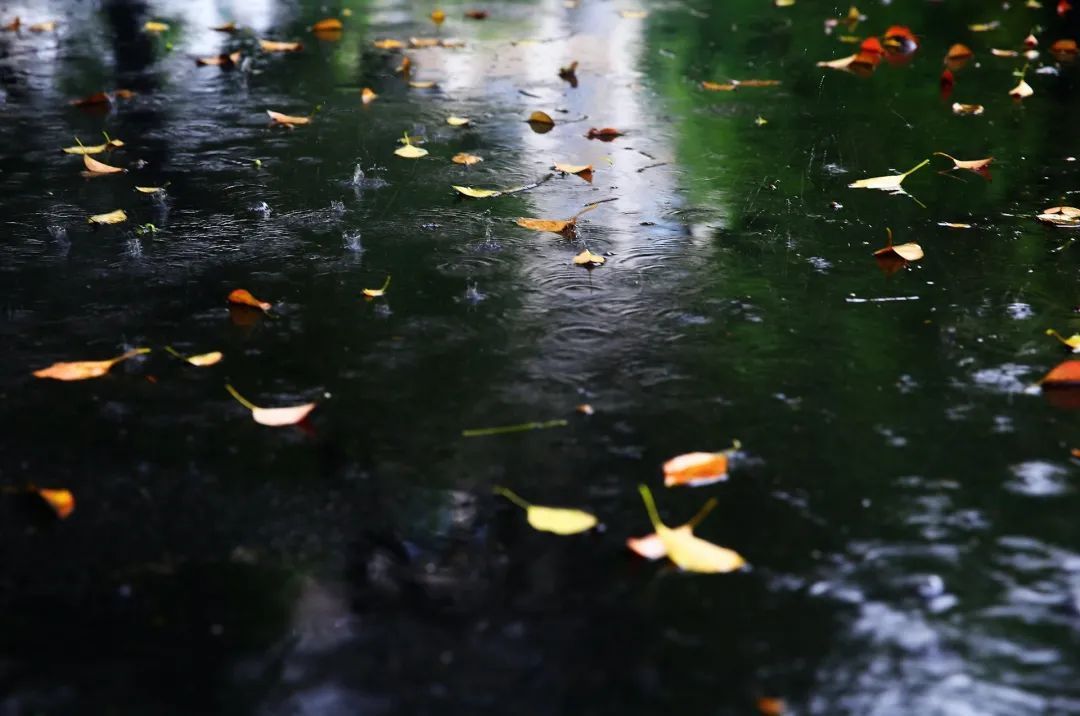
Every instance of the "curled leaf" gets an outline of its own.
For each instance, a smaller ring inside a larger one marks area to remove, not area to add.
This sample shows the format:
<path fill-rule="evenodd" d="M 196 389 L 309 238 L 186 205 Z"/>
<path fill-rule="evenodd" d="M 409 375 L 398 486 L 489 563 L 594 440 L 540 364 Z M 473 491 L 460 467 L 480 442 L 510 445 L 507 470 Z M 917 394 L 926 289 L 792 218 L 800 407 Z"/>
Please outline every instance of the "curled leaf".
<path fill-rule="evenodd" d="M 405 43 L 395 39 L 381 39 L 373 41 L 373 45 L 378 49 L 389 50 L 399 50 L 405 48 Z"/>
<path fill-rule="evenodd" d="M 540 111 L 533 111 L 526 120 L 534 132 L 543 134 L 550 131 L 555 125 L 555 121 L 547 113 Z"/>
<path fill-rule="evenodd" d="M 1040 222 L 1051 224 L 1058 227 L 1071 228 L 1080 227 L 1080 209 L 1069 206 L 1057 206 L 1045 209 L 1036 217 Z"/>
<path fill-rule="evenodd" d="M 874 251 L 874 256 L 879 258 L 890 259 L 898 258 L 907 261 L 918 261 L 924 257 L 924 253 L 920 245 L 911 242 L 897 245 L 893 245 L 893 235 L 891 229 L 887 227 L 888 242 L 886 247 Z"/>
<path fill-rule="evenodd" d="M 410 81 L 408 84 L 409 87 L 415 89 L 432 89 L 437 87 L 437 83 L 433 81 Z"/>
<path fill-rule="evenodd" d="M 305 419 L 318 404 L 310 403 L 278 408 L 263 408 L 255 405 L 239 394 L 233 386 L 226 384 L 226 390 L 243 406 L 251 411 L 253 419 L 258 423 L 266 426 L 277 427 L 297 424 Z"/>
<path fill-rule="evenodd" d="M 973 51 L 967 46 L 960 43 L 956 43 L 951 46 L 947 52 L 946 57 L 947 60 L 955 60 L 968 59 L 973 57 Z"/>
<path fill-rule="evenodd" d="M 338 18 L 326 18 L 312 25 L 310 29 L 315 33 L 326 32 L 341 31 L 343 28 L 343 23 Z"/>
<path fill-rule="evenodd" d="M 155 21 L 148 21 L 144 23 L 143 29 L 147 32 L 158 34 L 168 31 L 170 27 L 167 23 Z"/>
<path fill-rule="evenodd" d="M 375 100 L 379 96 L 369 87 L 364 87 L 361 92 L 361 100 L 364 105 L 369 104 Z"/>
<path fill-rule="evenodd" d="M 155 194 L 160 193 L 165 191 L 164 187 L 151 187 L 135 186 L 135 191 L 145 194 Z"/>
<path fill-rule="evenodd" d="M 257 300 L 247 289 L 235 289 L 228 294 L 227 302 L 231 304 L 246 306 L 258 309 L 267 314 L 272 307 L 271 303 Z"/>
<path fill-rule="evenodd" d="M 381 288 L 375 289 L 366 288 L 362 290 L 362 294 L 367 298 L 375 298 L 384 296 L 391 282 L 391 276 L 388 275 Z"/>
<path fill-rule="evenodd" d="M 99 161 L 95 159 L 88 154 L 83 154 L 84 165 L 87 171 L 96 174 L 106 174 L 123 173 L 127 171 L 122 168 L 112 166 Z"/>
<path fill-rule="evenodd" d="M 1075 387 L 1080 386 L 1080 360 L 1066 360 L 1058 365 L 1038 382 L 1045 387 Z"/>
<path fill-rule="evenodd" d="M 66 519 L 72 514 L 75 508 L 75 499 L 72 493 L 66 489 L 58 489 L 32 488 L 32 491 L 38 495 L 48 506 L 60 520 Z"/>
<path fill-rule="evenodd" d="M 428 151 L 420 147 L 410 144 L 405 144 L 405 145 L 395 150 L 394 153 L 398 156 L 409 159 L 417 159 L 428 155 Z"/>
<path fill-rule="evenodd" d="M 88 223 L 99 225 L 107 225 L 121 223 L 127 220 L 126 212 L 120 208 L 111 212 L 95 215 L 88 217 Z"/>
<path fill-rule="evenodd" d="M 901 185 L 905 178 L 929 163 L 929 159 L 927 159 L 906 172 L 896 175 L 890 175 L 859 180 L 848 185 L 849 188 L 862 188 L 883 190 L 892 193 L 905 193 Z"/>
<path fill-rule="evenodd" d="M 231 21 L 227 23 L 217 26 L 210 28 L 214 31 L 226 33 L 232 33 L 237 31 L 237 27 L 236 23 Z"/>
<path fill-rule="evenodd" d="M 136 356 L 151 352 L 149 348 L 137 348 L 111 359 L 95 361 L 57 362 L 48 367 L 34 371 L 33 375 L 38 378 L 45 378 L 63 381 L 75 381 L 96 378 L 104 375 L 116 364 Z"/>
<path fill-rule="evenodd" d="M 953 169 L 961 169 L 971 171 L 980 175 L 988 181 L 991 181 L 991 174 L 988 166 L 993 162 L 993 157 L 975 160 L 960 160 L 950 155 L 943 152 L 934 152 L 935 155 L 945 157 L 951 160 L 954 164 Z"/>
<path fill-rule="evenodd" d="M 479 156 L 462 152 L 454 155 L 451 159 L 454 163 L 461 164 L 467 166 L 469 166 L 483 161 L 483 158 Z"/>
<path fill-rule="evenodd" d="M 1009 91 L 1009 96 L 1015 99 L 1024 99 L 1033 95 L 1034 91 L 1025 80 L 1021 79 L 1015 87 Z"/>
<path fill-rule="evenodd" d="M 603 128 L 590 128 L 585 136 L 589 139 L 597 139 L 603 141 L 611 141 L 616 138 L 623 135 L 624 133 L 617 129 L 610 127 Z"/>
<path fill-rule="evenodd" d="M 556 163 L 554 169 L 565 174 L 570 174 L 578 176 L 587 182 L 591 183 L 593 176 L 593 165 L 576 165 Z"/>
<path fill-rule="evenodd" d="M 567 236 L 573 236 L 576 228 L 576 221 L 583 214 L 596 208 L 598 204 L 593 204 L 588 206 L 577 214 L 570 218 L 565 220 L 538 219 L 532 218 L 517 218 L 516 223 L 521 227 L 544 232 L 550 232 Z"/>
<path fill-rule="evenodd" d="M 653 527 L 671 561 L 683 570 L 702 573 L 724 573 L 738 570 L 747 563 L 737 552 L 695 537 L 688 526 L 673 529 L 666 526 L 661 522 L 650 491 L 645 485 L 638 485 Z"/>
<path fill-rule="evenodd" d="M 663 463 L 664 483 L 666 487 L 679 486 L 699 486 L 727 480 L 728 456 L 725 452 L 693 452 L 680 455 Z"/>
<path fill-rule="evenodd" d="M 959 115 L 968 115 L 977 116 L 983 114 L 984 110 L 984 106 L 980 104 L 971 104 L 953 103 L 952 108 L 953 113 Z"/>
<path fill-rule="evenodd" d="M 586 249 L 573 258 L 573 263 L 576 265 L 583 266 L 587 268 L 593 268 L 601 265 L 605 263 L 606 259 L 602 256 L 592 253 L 590 250 Z"/>
<path fill-rule="evenodd" d="M 526 511 L 527 520 L 534 529 L 561 535 L 567 535 L 576 534 L 590 530 L 598 524 L 597 518 L 591 514 L 580 510 L 539 506 L 528 503 L 511 491 L 502 487 L 495 487 L 494 492 L 503 496 Z"/>
<path fill-rule="evenodd" d="M 468 118 L 456 116 L 451 116 L 446 118 L 447 124 L 454 127 L 459 127 L 466 126 L 470 124 L 470 120 Z"/>
<path fill-rule="evenodd" d="M 201 57 L 195 59 L 197 66 L 217 66 L 225 68 L 233 67 L 240 63 L 242 55 L 240 51 L 236 51 L 232 53 L 223 53 L 215 56 Z"/>
<path fill-rule="evenodd" d="M 166 346 L 165 349 L 169 354 L 194 366 L 199 367 L 206 367 L 214 365 L 220 362 L 223 358 L 223 354 L 219 351 L 215 351 L 189 356 L 182 355 L 170 346 Z"/>
<path fill-rule="evenodd" d="M 310 116 L 306 117 L 286 115 L 277 111 L 266 110 L 267 114 L 274 123 L 291 126 L 298 125 L 306 125 L 311 123 L 312 119 Z"/>

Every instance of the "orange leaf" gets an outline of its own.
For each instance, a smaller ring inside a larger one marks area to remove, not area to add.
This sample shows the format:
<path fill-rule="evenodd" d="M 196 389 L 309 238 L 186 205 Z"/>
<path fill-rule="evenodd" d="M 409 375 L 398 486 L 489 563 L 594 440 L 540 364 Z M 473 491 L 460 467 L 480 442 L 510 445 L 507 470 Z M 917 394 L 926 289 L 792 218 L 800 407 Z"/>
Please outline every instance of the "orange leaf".
<path fill-rule="evenodd" d="M 266 110 L 267 114 L 273 122 L 289 126 L 310 124 L 312 120 L 311 117 L 303 117 L 286 115 L 277 111 Z"/>
<path fill-rule="evenodd" d="M 1040 382 L 1041 385 L 1049 387 L 1080 387 L 1080 360 L 1067 360 L 1054 367 Z"/>
<path fill-rule="evenodd" d="M 232 33 L 237 31 L 237 26 L 235 22 L 229 22 L 222 25 L 216 26 L 211 28 L 212 30 L 220 32 L 228 33 Z"/>
<path fill-rule="evenodd" d="M 702 89 L 709 91 L 733 91 L 736 89 L 736 85 L 732 83 L 722 83 L 724 84 L 708 81 L 702 81 L 701 84 Z"/>
<path fill-rule="evenodd" d="M 470 9 L 465 11 L 464 16 L 467 18 L 477 20 L 483 20 L 487 18 L 489 13 L 485 10 Z"/>
<path fill-rule="evenodd" d="M 338 18 L 326 18 L 314 24 L 310 29 L 315 32 L 338 31 L 343 30 L 343 24 Z"/>
<path fill-rule="evenodd" d="M 99 174 L 108 174 L 123 173 L 127 171 L 122 168 L 112 166 L 99 161 L 87 154 L 83 154 L 83 158 L 85 167 L 88 172 Z"/>
<path fill-rule="evenodd" d="M 237 51 L 230 54 L 221 54 L 214 56 L 196 58 L 196 64 L 200 66 L 217 66 L 229 68 L 239 64 L 241 57 L 241 52 Z"/>
<path fill-rule="evenodd" d="M 757 700 L 756 705 L 760 713 L 764 716 L 783 716 L 786 710 L 786 704 L 782 699 L 770 697 L 762 697 Z"/>
<path fill-rule="evenodd" d="M 386 50 L 399 50 L 404 48 L 405 44 L 401 41 L 394 39 L 380 39 L 373 42 L 374 48 Z"/>
<path fill-rule="evenodd" d="M 1059 61 L 1064 61 L 1074 58 L 1078 53 L 1078 48 L 1076 40 L 1070 39 L 1062 39 L 1054 42 L 1049 48 L 1050 53 Z"/>
<path fill-rule="evenodd" d="M 56 489 L 34 488 L 33 491 L 44 500 L 53 511 L 59 519 L 66 519 L 71 515 L 75 508 L 75 500 L 73 495 L 69 490 L 63 489 Z"/>
<path fill-rule="evenodd" d="M 953 161 L 954 165 L 953 169 L 962 169 L 974 172 L 985 178 L 987 181 L 991 181 L 991 174 L 988 166 L 993 162 L 993 157 L 975 160 L 960 160 L 943 152 L 934 152 L 935 155 L 943 156 Z"/>
<path fill-rule="evenodd" d="M 149 348 L 136 348 L 112 359 L 97 361 L 59 362 L 47 367 L 33 372 L 34 377 L 47 378 L 64 381 L 73 381 L 89 379 L 103 376 L 110 370 L 112 366 L 127 359 L 150 352 Z"/>
<path fill-rule="evenodd" d="M 71 101 L 72 106 L 91 106 L 111 103 L 112 100 L 108 94 L 104 92 L 98 92 L 88 96 Z"/>
<path fill-rule="evenodd" d="M 229 303 L 248 306 L 259 309 L 266 313 L 270 311 L 272 304 L 268 302 L 263 302 L 258 300 L 248 291 L 244 289 L 235 289 L 228 295 L 227 300 Z"/>
<path fill-rule="evenodd" d="M 611 141 L 617 137 L 622 136 L 624 133 L 614 128 L 608 127 L 603 128 L 590 128 L 585 136 L 589 139 L 598 139 L 602 141 Z"/>
<path fill-rule="evenodd" d="M 951 60 L 967 59 L 973 56 L 973 51 L 965 45 L 957 42 L 950 47 L 946 55 L 946 59 Z"/>
<path fill-rule="evenodd" d="M 369 104 L 375 100 L 379 96 L 369 87 L 364 87 L 361 92 L 361 100 L 364 105 Z"/>
<path fill-rule="evenodd" d="M 300 51 L 304 48 L 301 42 L 291 42 L 277 41 L 262 39 L 258 40 L 261 49 L 265 52 L 275 53 L 282 52 L 295 52 Z"/>
<path fill-rule="evenodd" d="M 555 122 L 547 113 L 540 111 L 533 111 L 526 121 L 531 124 L 546 125 L 550 125 L 554 126 Z"/>
<path fill-rule="evenodd" d="M 693 452 L 680 455 L 665 462 L 663 466 L 665 486 L 698 486 L 726 480 L 727 476 L 728 457 L 726 453 Z"/>

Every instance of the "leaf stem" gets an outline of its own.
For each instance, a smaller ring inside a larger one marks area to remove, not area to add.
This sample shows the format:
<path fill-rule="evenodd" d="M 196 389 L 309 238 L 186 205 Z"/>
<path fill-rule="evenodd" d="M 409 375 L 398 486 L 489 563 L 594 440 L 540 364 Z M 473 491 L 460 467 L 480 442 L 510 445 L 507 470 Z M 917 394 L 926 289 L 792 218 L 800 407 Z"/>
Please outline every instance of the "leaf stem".
<path fill-rule="evenodd" d="M 511 433 L 558 427 L 565 427 L 569 423 L 564 419 L 557 419 L 540 422 L 536 421 L 523 423 L 514 425 L 485 428 L 467 429 L 462 431 L 462 437 L 477 437 Z"/>
<path fill-rule="evenodd" d="M 181 360 L 188 361 L 188 357 L 183 355 L 174 349 L 172 346 L 166 345 L 164 348 L 165 351 L 171 355 Z"/>
<path fill-rule="evenodd" d="M 655 503 L 649 488 L 643 484 L 639 484 L 639 492 L 641 493 L 651 524 L 658 533 L 660 528 L 664 526 L 659 517 Z"/>
<path fill-rule="evenodd" d="M 151 348 L 136 348 L 131 350 L 130 350 L 112 360 L 113 364 L 121 362 L 137 356 L 146 354 L 151 352 Z"/>
<path fill-rule="evenodd" d="M 493 492 L 506 498 L 516 505 L 525 510 L 529 509 L 531 505 L 513 492 L 505 487 L 495 486 Z"/>
<path fill-rule="evenodd" d="M 709 499 L 687 524 L 687 525 L 694 529 L 704 518 L 708 516 L 711 512 L 718 504 L 718 500 L 714 497 Z"/>
<path fill-rule="evenodd" d="M 930 162 L 929 157 L 911 169 L 906 172 L 904 172 L 902 176 L 906 177 L 907 176 L 922 168 Z"/>
<path fill-rule="evenodd" d="M 253 411 L 259 408 L 255 405 L 242 396 L 232 385 L 227 383 L 225 387 L 231 396 L 244 407 L 252 411 Z"/>

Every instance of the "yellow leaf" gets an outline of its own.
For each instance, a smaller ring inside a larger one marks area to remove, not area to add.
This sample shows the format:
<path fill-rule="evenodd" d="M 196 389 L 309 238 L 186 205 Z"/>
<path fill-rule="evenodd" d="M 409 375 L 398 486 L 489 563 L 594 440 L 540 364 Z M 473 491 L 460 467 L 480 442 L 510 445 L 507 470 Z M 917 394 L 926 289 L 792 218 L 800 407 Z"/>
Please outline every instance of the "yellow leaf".
<path fill-rule="evenodd" d="M 207 353 L 186 357 L 187 362 L 198 367 L 205 367 L 215 365 L 223 359 L 223 354 L 219 351 L 213 351 Z"/>
<path fill-rule="evenodd" d="M 303 45 L 299 42 L 288 42 L 259 39 L 260 48 L 265 52 L 296 52 L 303 49 Z"/>
<path fill-rule="evenodd" d="M 496 487 L 495 492 L 505 497 L 518 506 L 525 510 L 529 524 L 535 529 L 562 535 L 568 535 L 584 532 L 596 526 L 599 520 L 593 515 L 579 510 L 531 505 L 506 488 Z"/>
<path fill-rule="evenodd" d="M 420 147 L 415 146 L 411 144 L 407 144 L 395 150 L 395 154 L 401 157 L 409 159 L 417 159 L 427 155 L 428 151 Z"/>
<path fill-rule="evenodd" d="M 440 9 L 435 9 L 429 16 L 436 25 L 440 25 L 446 20 L 446 15 L 444 11 Z"/>
<path fill-rule="evenodd" d="M 574 257 L 573 262 L 576 265 L 584 266 L 590 268 L 604 264 L 606 260 L 604 257 L 593 253 L 587 249 Z"/>
<path fill-rule="evenodd" d="M 629 549 L 648 560 L 657 560 L 667 555 L 667 550 L 660 536 L 655 532 L 640 538 L 628 538 L 626 542 Z M 718 505 L 716 498 L 710 498 L 689 522 L 679 527 L 671 528 L 672 532 L 691 534 L 693 529 Z"/>
<path fill-rule="evenodd" d="M 374 101 L 378 96 L 370 87 L 364 87 L 361 92 L 361 97 L 362 103 L 366 105 Z"/>
<path fill-rule="evenodd" d="M 518 218 L 515 223 L 522 227 L 538 231 L 551 232 L 559 234 L 563 234 L 573 230 L 576 221 L 575 219 L 563 220 L 535 219 L 536 218 Z"/>
<path fill-rule="evenodd" d="M 1068 347 L 1075 353 L 1080 352 L 1080 334 L 1075 334 L 1067 338 L 1064 337 L 1055 330 L 1053 329 L 1047 329 L 1045 334 L 1054 337 L 1064 345 Z"/>
<path fill-rule="evenodd" d="M 126 171 L 125 169 L 108 165 L 93 158 L 87 154 L 83 154 L 84 166 L 88 172 L 99 174 L 105 174 L 122 173 Z"/>
<path fill-rule="evenodd" d="M 150 352 L 149 348 L 137 348 L 111 359 L 98 361 L 59 362 L 47 367 L 33 372 L 34 377 L 47 378 L 64 381 L 72 381 L 89 379 L 99 377 L 106 374 L 113 365 L 138 355 L 142 355 Z"/>
<path fill-rule="evenodd" d="M 1000 26 L 1000 21 L 990 21 L 992 22 L 969 24 L 968 29 L 973 32 L 985 32 L 993 30 Z"/>
<path fill-rule="evenodd" d="M 410 37 L 409 43 L 412 48 L 428 48 L 440 46 L 440 40 L 437 38 L 426 38 Z"/>
<path fill-rule="evenodd" d="M 992 48 L 991 51 L 992 55 L 999 57 L 1010 58 L 1019 57 L 1019 52 L 1015 50 L 1008 50 Z"/>
<path fill-rule="evenodd" d="M 293 125 L 305 125 L 311 123 L 311 117 L 290 116 L 276 111 L 266 110 L 267 113 L 271 120 L 275 123 L 292 126 Z"/>
<path fill-rule="evenodd" d="M 744 566 L 747 562 L 736 552 L 695 537 L 690 530 L 668 528 L 660 520 L 650 491 L 645 485 L 639 485 L 640 490 L 656 534 L 662 542 L 668 557 L 679 567 L 687 571 L 703 573 L 724 573 L 734 571 Z"/>
<path fill-rule="evenodd" d="M 531 124 L 540 125 L 549 125 L 554 126 L 555 122 L 547 113 L 540 111 L 533 111 L 526 121 Z"/>
<path fill-rule="evenodd" d="M 709 91 L 733 91 L 736 89 L 736 85 L 732 83 L 724 83 L 724 84 L 708 81 L 702 81 L 701 84 L 702 89 Z"/>
<path fill-rule="evenodd" d="M 466 126 L 470 124 L 470 120 L 468 118 L 456 116 L 451 116 L 446 119 L 447 124 L 455 127 Z"/>
<path fill-rule="evenodd" d="M 629 10 L 623 10 L 619 12 L 620 16 L 626 19 L 642 19 L 648 16 L 648 11 L 637 9 L 631 9 Z"/>
<path fill-rule="evenodd" d="M 258 423 L 267 426 L 276 427 L 296 424 L 302 421 L 318 404 L 310 403 L 278 408 L 263 408 L 253 404 L 238 393 L 233 386 L 226 384 L 226 389 L 234 399 L 246 408 L 251 411 L 253 419 Z"/>
<path fill-rule="evenodd" d="M 164 191 L 164 187 L 152 187 L 134 186 L 135 190 L 141 193 L 148 194 L 155 194 Z"/>
<path fill-rule="evenodd" d="M 75 500 L 73 495 L 69 490 L 63 489 L 50 489 L 38 488 L 33 491 L 46 502 L 59 519 L 65 519 L 71 515 L 75 508 Z"/>
<path fill-rule="evenodd" d="M 938 225 L 948 228 L 959 229 L 970 229 L 974 227 L 970 224 L 965 223 L 945 222 L 938 222 Z"/>
<path fill-rule="evenodd" d="M 888 241 L 887 246 L 881 249 L 874 251 L 874 256 L 887 259 L 891 257 L 898 257 L 906 261 L 916 261 L 924 258 L 924 252 L 919 244 L 910 242 L 898 245 L 893 245 L 893 235 L 891 229 L 887 228 Z"/>
<path fill-rule="evenodd" d="M 88 217 L 88 222 L 92 224 L 101 225 L 116 224 L 126 221 L 128 217 L 122 209 L 118 209 L 111 212 L 95 215 Z"/>
<path fill-rule="evenodd" d="M 1023 99 L 1033 95 L 1034 91 L 1027 82 L 1021 79 L 1015 88 L 1009 91 L 1009 96 L 1015 99 Z"/>
<path fill-rule="evenodd" d="M 169 30 L 170 26 L 166 23 L 155 21 L 147 21 L 143 27 L 144 30 L 151 33 L 162 33 Z"/>
<path fill-rule="evenodd" d="M 883 190 L 892 193 L 904 193 L 901 185 L 904 179 L 911 174 L 929 163 L 929 159 L 926 159 L 918 165 L 907 171 L 901 174 L 870 178 L 856 181 L 848 185 L 851 188 L 863 188 Z"/>
<path fill-rule="evenodd" d="M 553 166 L 556 170 L 567 174 L 579 175 L 588 172 L 590 174 L 593 169 L 593 165 L 577 165 L 557 163 Z"/>
<path fill-rule="evenodd" d="M 51 32 L 55 30 L 57 26 L 57 21 L 45 21 L 30 25 L 28 29 L 32 32 Z"/>
<path fill-rule="evenodd" d="M 469 187 L 453 185 L 452 188 L 459 193 L 465 196 L 478 199 L 495 197 L 500 195 L 504 192 L 498 190 L 480 189 Z"/>
<path fill-rule="evenodd" d="M 410 81 L 408 84 L 410 88 L 417 89 L 431 89 L 437 86 L 436 82 L 432 81 Z"/>
<path fill-rule="evenodd" d="M 382 287 L 378 289 L 374 289 L 366 288 L 362 290 L 363 295 L 368 298 L 374 298 L 383 296 L 391 283 L 391 276 L 388 275 Z"/>
<path fill-rule="evenodd" d="M 483 161 L 483 158 L 479 156 L 466 153 L 458 153 L 453 156 L 451 160 L 455 163 L 461 164 L 469 166 Z"/>
<path fill-rule="evenodd" d="M 381 39 L 373 42 L 373 44 L 376 48 L 386 50 L 397 50 L 402 49 L 406 46 L 403 42 L 395 39 Z"/>

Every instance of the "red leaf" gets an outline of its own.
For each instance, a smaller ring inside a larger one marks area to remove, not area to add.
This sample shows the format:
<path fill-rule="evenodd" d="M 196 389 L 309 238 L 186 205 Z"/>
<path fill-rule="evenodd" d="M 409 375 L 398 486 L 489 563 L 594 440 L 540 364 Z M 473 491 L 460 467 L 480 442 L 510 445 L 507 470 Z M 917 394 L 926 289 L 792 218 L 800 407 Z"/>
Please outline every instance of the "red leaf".
<path fill-rule="evenodd" d="M 1041 384 L 1048 387 L 1080 386 L 1080 360 L 1066 360 L 1055 367 L 1042 379 Z"/>

